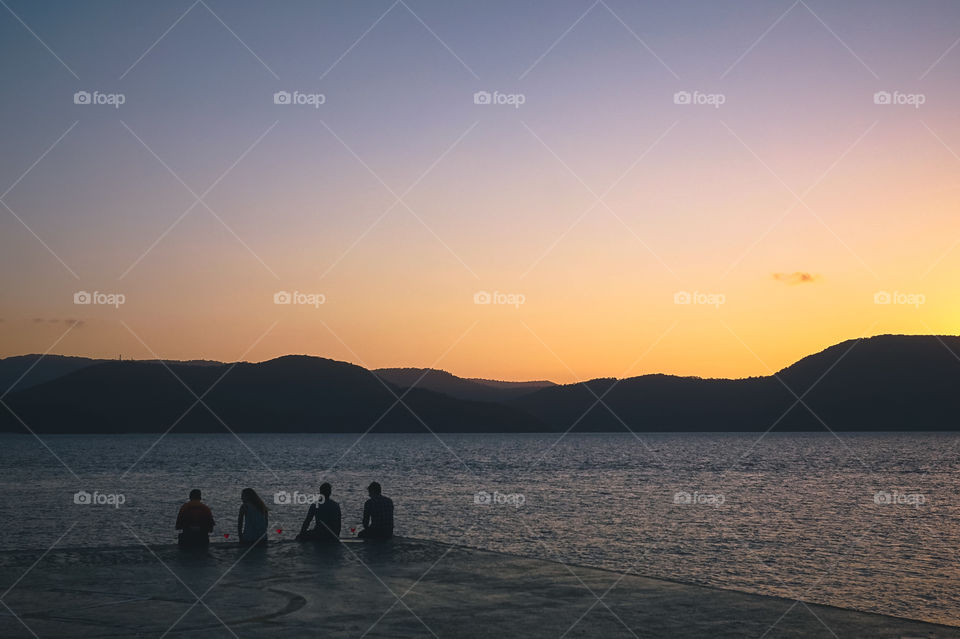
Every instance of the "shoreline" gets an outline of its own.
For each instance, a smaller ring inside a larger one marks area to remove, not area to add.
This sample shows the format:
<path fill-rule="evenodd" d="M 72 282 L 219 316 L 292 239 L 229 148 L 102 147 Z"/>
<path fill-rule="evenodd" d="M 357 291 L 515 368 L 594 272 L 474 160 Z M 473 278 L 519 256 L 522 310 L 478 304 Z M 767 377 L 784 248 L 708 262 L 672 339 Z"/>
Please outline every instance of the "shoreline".
<path fill-rule="evenodd" d="M 311 626 L 335 608 L 333 635 L 358 636 L 371 624 L 388 636 L 421 636 L 427 631 L 404 606 L 409 605 L 439 635 L 480 636 L 517 633 L 517 622 L 528 636 L 559 636 L 571 623 L 578 629 L 570 636 L 623 634 L 626 628 L 657 628 L 655 634 L 714 637 L 760 635 L 769 627 L 775 627 L 774 637 L 787 632 L 831 636 L 834 627 L 847 636 L 901 637 L 960 637 L 960 628 L 954 626 L 679 581 L 419 539 L 398 537 L 386 544 L 369 544 L 355 539 L 327 548 L 287 540 L 272 542 L 265 548 L 242 547 L 236 542 L 212 542 L 208 553 L 189 554 L 172 545 L 54 548 L 38 559 L 21 551 L 0 551 L 0 586 L 15 586 L 5 601 L 38 636 L 114 636 L 133 631 L 160 634 L 183 614 L 176 632 L 226 630 L 201 604 L 209 604 L 228 625 L 244 625 L 242 634 L 273 635 L 281 628 Z M 0 616 L 0 635 L 32 636 L 10 613 Z M 463 625 L 476 617 L 488 618 L 490 624 L 465 635 Z M 209 597 L 193 607 L 190 589 L 196 596 L 209 590 Z M 56 609 L 38 608 L 38 602 L 57 600 Z M 521 621 L 509 612 L 526 614 Z M 88 635 L 91 626 L 103 633 Z M 391 610 L 378 622 L 380 611 Z"/>
<path fill-rule="evenodd" d="M 661 435 L 665 436 L 686 435 L 755 435 L 763 430 L 675 430 L 651 431 L 634 429 L 630 432 L 622 430 L 574 431 L 567 433 L 566 437 L 580 436 L 637 435 Z M 840 427 L 834 429 L 837 435 L 929 435 L 960 433 L 960 427 L 924 428 L 913 430 L 889 429 L 875 430 Z M 116 432 L 77 431 L 73 432 L 41 431 L 35 433 L 48 437 L 105 437 L 156 436 L 164 431 Z M 561 434 L 563 431 L 551 430 L 504 431 L 470 430 L 437 430 L 436 435 L 498 435 L 521 436 L 547 436 Z M 345 436 L 362 434 L 362 431 L 353 430 L 331 431 L 238 431 L 237 435 L 274 436 Z M 833 436 L 821 426 L 801 429 L 787 429 L 771 431 L 765 436 L 807 434 L 820 434 L 829 437 Z M 408 431 L 374 432 L 365 433 L 364 437 L 387 436 L 420 436 L 433 438 L 432 434 L 419 430 Z M 218 435 L 233 436 L 222 430 L 186 432 L 170 432 L 165 437 L 181 437 Z M 35 439 L 36 435 L 20 430 L 0 430 L 0 435 Z"/>

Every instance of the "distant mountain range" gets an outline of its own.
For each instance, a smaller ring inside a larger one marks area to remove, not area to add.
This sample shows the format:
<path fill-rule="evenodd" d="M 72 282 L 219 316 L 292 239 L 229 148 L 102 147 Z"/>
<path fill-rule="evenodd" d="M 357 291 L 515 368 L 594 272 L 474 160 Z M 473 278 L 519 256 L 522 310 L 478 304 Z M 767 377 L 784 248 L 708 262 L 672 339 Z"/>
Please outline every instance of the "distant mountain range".
<path fill-rule="evenodd" d="M 16 416 L 0 408 L 0 432 L 27 432 L 18 417 L 36 433 L 223 432 L 227 428 L 240 432 L 426 432 L 427 427 L 436 432 L 626 432 L 626 428 L 639 432 L 794 430 L 850 430 L 960 430 L 960 336 L 885 336 L 842 342 L 769 376 L 740 379 L 707 379 L 656 374 L 623 379 L 598 379 L 560 386 L 547 381 L 513 382 L 461 378 L 436 369 L 366 369 L 352 364 L 311 356 L 287 356 L 259 363 L 125 361 L 33 355 L 0 359 L 0 393 L 17 382 L 4 399 Z"/>
<path fill-rule="evenodd" d="M 477 401 L 502 402 L 519 397 L 539 389 L 554 386 L 552 381 L 525 381 L 519 382 L 490 380 L 475 378 L 461 378 L 443 370 L 414 368 L 383 368 L 373 370 L 380 378 L 403 388 L 414 386 L 431 390 L 461 399 Z"/>
<path fill-rule="evenodd" d="M 54 355 L 41 356 L 37 355 L 25 355 L 0 359 L 0 394 L 6 393 L 8 389 L 19 390 L 57 378 L 103 360 L 98 360 L 89 358 Z"/>
<path fill-rule="evenodd" d="M 423 422 L 436 431 L 481 431 L 495 428 L 508 432 L 546 431 L 548 427 L 521 409 L 498 403 L 467 401 L 425 389 L 402 389 L 382 380 L 369 370 L 351 364 L 317 357 L 287 356 L 260 363 L 208 364 L 104 361 L 96 362 L 53 379 L 11 393 L 5 400 L 20 419 L 36 432 L 85 432 L 108 433 L 152 432 L 225 432 L 227 427 L 236 432 L 386 432 L 426 432 Z M 0 418 L 0 430 L 24 432 L 25 428 L 8 410 Z"/>
<path fill-rule="evenodd" d="M 803 359 L 771 376 L 731 380 L 661 375 L 648 375 L 621 380 L 604 379 L 550 388 L 513 400 L 510 405 L 521 408 L 557 429 L 595 432 L 625 430 L 624 423 L 636 431 L 763 431 L 772 427 L 776 430 L 825 430 L 824 424 L 832 430 L 952 430 L 960 428 L 960 336 L 880 336 L 866 339 L 846 341 Z"/>

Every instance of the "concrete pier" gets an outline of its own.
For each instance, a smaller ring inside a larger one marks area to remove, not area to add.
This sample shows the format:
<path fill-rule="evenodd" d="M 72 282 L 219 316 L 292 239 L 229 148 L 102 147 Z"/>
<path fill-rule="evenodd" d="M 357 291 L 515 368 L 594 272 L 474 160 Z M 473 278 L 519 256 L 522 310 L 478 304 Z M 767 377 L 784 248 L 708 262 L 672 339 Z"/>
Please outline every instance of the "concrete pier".
<path fill-rule="evenodd" d="M 196 556 L 172 546 L 72 549 L 0 553 L 0 586 L 6 593 L 0 600 L 0 637 L 362 637 L 604 637 L 872 637 L 960 637 L 960 629 L 787 600 L 704 587 L 410 539 L 397 539 L 378 545 L 349 542 L 331 548 L 287 542 L 251 549 L 223 542 Z"/>

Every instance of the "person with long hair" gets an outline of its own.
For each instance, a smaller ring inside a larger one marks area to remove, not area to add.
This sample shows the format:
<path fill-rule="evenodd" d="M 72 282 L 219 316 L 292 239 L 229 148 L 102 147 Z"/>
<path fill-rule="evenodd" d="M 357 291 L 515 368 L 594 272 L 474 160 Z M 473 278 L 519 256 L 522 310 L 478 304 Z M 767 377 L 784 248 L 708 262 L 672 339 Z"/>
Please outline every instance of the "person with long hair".
<path fill-rule="evenodd" d="M 267 538 L 268 514 L 268 508 L 260 497 L 252 488 L 244 488 L 241 493 L 242 502 L 238 516 L 238 532 L 240 543 L 246 545 L 266 542 Z"/>

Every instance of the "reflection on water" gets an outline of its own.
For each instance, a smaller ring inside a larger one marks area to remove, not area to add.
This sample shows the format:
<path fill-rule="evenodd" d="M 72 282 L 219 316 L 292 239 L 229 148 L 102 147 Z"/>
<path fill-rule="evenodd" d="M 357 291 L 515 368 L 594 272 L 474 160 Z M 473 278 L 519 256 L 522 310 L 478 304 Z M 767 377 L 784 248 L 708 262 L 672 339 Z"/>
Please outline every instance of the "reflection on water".
<path fill-rule="evenodd" d="M 125 524 L 150 543 L 173 543 L 176 510 L 191 488 L 200 487 L 217 520 L 216 538 L 235 538 L 240 489 L 252 485 L 271 506 L 271 536 L 292 539 L 320 482 L 330 481 L 343 510 L 345 535 L 360 522 L 366 484 L 376 478 L 396 503 L 397 533 L 532 556 L 932 621 L 960 625 L 960 597 L 957 593 L 958 506 L 953 481 L 957 474 L 957 435 L 945 434 L 771 434 L 714 434 L 646 435 L 570 435 L 557 442 L 558 435 L 376 435 L 369 435 L 357 443 L 357 435 L 243 435 L 242 442 L 230 435 L 169 435 L 155 445 L 155 436 L 50 436 L 43 440 L 81 480 L 77 481 L 39 442 L 28 436 L 1 436 L 0 515 L 14 533 L 0 537 L 0 549 L 45 549 L 76 522 L 63 547 L 137 544 Z"/>

